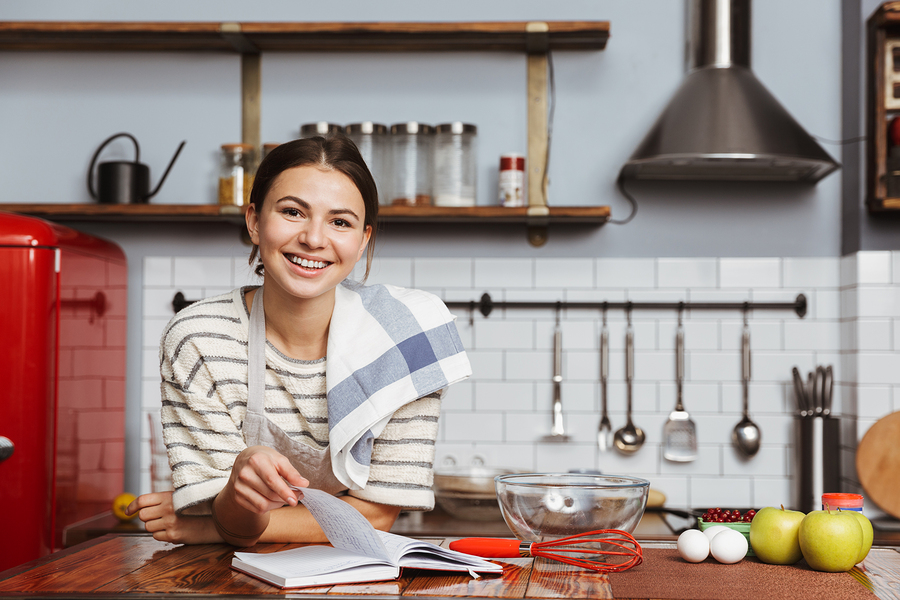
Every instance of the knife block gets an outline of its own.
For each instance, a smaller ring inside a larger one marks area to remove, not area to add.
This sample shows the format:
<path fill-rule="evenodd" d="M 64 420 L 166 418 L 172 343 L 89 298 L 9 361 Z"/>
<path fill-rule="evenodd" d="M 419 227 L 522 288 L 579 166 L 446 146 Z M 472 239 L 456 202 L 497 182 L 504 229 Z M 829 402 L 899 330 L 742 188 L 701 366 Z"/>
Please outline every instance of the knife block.
<path fill-rule="evenodd" d="M 807 513 L 822 508 L 820 497 L 815 489 L 814 465 L 821 465 L 819 480 L 823 483 L 820 492 L 841 492 L 840 431 L 840 419 L 831 417 L 802 418 L 798 416 L 795 420 L 796 457 L 795 461 L 798 484 L 796 502 L 797 510 Z M 816 420 L 820 420 L 822 425 L 822 435 L 821 444 L 816 444 L 814 430 Z"/>

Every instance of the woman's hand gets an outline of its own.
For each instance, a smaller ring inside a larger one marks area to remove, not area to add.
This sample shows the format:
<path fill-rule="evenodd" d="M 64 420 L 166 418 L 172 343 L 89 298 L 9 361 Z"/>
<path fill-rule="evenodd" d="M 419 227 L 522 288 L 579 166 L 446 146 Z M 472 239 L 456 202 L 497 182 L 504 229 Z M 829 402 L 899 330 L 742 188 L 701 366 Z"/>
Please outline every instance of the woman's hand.
<path fill-rule="evenodd" d="M 172 498 L 172 492 L 163 492 L 142 495 L 136 499 L 127 507 L 125 512 L 130 515 L 137 513 L 139 518 L 144 522 L 146 530 L 151 533 L 156 540 L 178 544 L 222 543 L 223 539 L 218 533 L 211 518 L 200 516 L 180 516 L 175 514 Z"/>
<path fill-rule="evenodd" d="M 261 515 L 285 505 L 296 506 L 303 492 L 292 491 L 289 485 L 296 487 L 307 487 L 309 483 L 291 464 L 287 458 L 273 449 L 265 446 L 252 446 L 241 452 L 236 458 L 226 489 L 230 488 L 228 495 L 239 507 L 256 514 Z"/>

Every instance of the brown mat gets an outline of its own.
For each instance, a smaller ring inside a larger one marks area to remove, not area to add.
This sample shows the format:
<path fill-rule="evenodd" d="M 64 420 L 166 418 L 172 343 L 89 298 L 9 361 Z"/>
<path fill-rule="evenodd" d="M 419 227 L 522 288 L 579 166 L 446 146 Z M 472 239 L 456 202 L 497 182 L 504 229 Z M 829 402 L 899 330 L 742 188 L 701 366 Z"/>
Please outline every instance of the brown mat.
<path fill-rule="evenodd" d="M 820 600 L 824 598 L 840 598 L 844 600 L 874 600 L 876 596 L 848 573 L 824 573 L 812 571 L 804 561 L 791 566 L 766 564 L 751 556 L 734 565 L 721 564 L 710 558 L 701 563 L 692 564 L 682 560 L 675 549 L 644 548 L 644 563 L 625 572 L 608 574 L 614 598 L 649 598 L 671 600 L 758 600 L 767 599 L 790 600 Z"/>

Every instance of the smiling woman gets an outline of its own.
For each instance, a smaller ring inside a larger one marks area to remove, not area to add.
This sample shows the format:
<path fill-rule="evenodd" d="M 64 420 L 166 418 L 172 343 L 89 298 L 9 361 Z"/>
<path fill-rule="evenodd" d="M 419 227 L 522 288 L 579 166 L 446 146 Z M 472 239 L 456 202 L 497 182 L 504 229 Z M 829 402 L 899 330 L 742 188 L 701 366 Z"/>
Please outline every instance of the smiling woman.
<path fill-rule="evenodd" d="M 164 437 L 173 473 L 174 492 L 140 496 L 131 506 L 158 540 L 180 543 L 226 542 L 243 546 L 262 541 L 306 542 L 327 541 L 291 486 L 318 488 L 337 495 L 354 506 L 378 528 L 388 530 L 402 508 L 424 510 L 433 508 L 432 469 L 441 397 L 447 386 L 472 374 L 451 314 L 438 298 L 425 292 L 386 285 L 364 286 L 346 279 L 368 248 L 367 271 L 371 261 L 378 202 L 374 181 L 353 142 L 342 136 L 296 140 L 275 148 L 259 166 L 246 219 L 254 247 L 250 258 L 265 284 L 200 301 L 175 315 L 162 335 L 160 355 Z"/>

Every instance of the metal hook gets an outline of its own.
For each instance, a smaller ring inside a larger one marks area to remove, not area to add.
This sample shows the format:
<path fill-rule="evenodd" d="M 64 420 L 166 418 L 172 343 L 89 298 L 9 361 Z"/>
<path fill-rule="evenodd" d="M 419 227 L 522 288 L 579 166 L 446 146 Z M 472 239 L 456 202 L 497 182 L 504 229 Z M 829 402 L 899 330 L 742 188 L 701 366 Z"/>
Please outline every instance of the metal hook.
<path fill-rule="evenodd" d="M 743 304 L 743 323 L 745 327 L 748 325 L 748 313 L 750 309 L 749 304 L 746 300 Z"/>
<path fill-rule="evenodd" d="M 678 304 L 678 326 L 681 327 L 683 323 L 683 321 L 684 301 L 680 301 Z"/>
<path fill-rule="evenodd" d="M 628 326 L 631 326 L 632 322 L 632 302 L 628 301 L 626 306 L 626 310 L 627 322 Z"/>
<path fill-rule="evenodd" d="M 474 301 L 470 301 L 469 306 L 469 323 L 470 327 L 474 327 L 474 315 L 475 307 L 476 303 Z"/>
<path fill-rule="evenodd" d="M 608 302 L 604 300 L 602 308 L 602 323 L 605 327 L 607 324 L 607 316 Z"/>
<path fill-rule="evenodd" d="M 558 326 L 560 323 L 560 314 L 562 306 L 562 302 L 557 300 L 556 304 L 555 313 L 556 325 Z"/>

